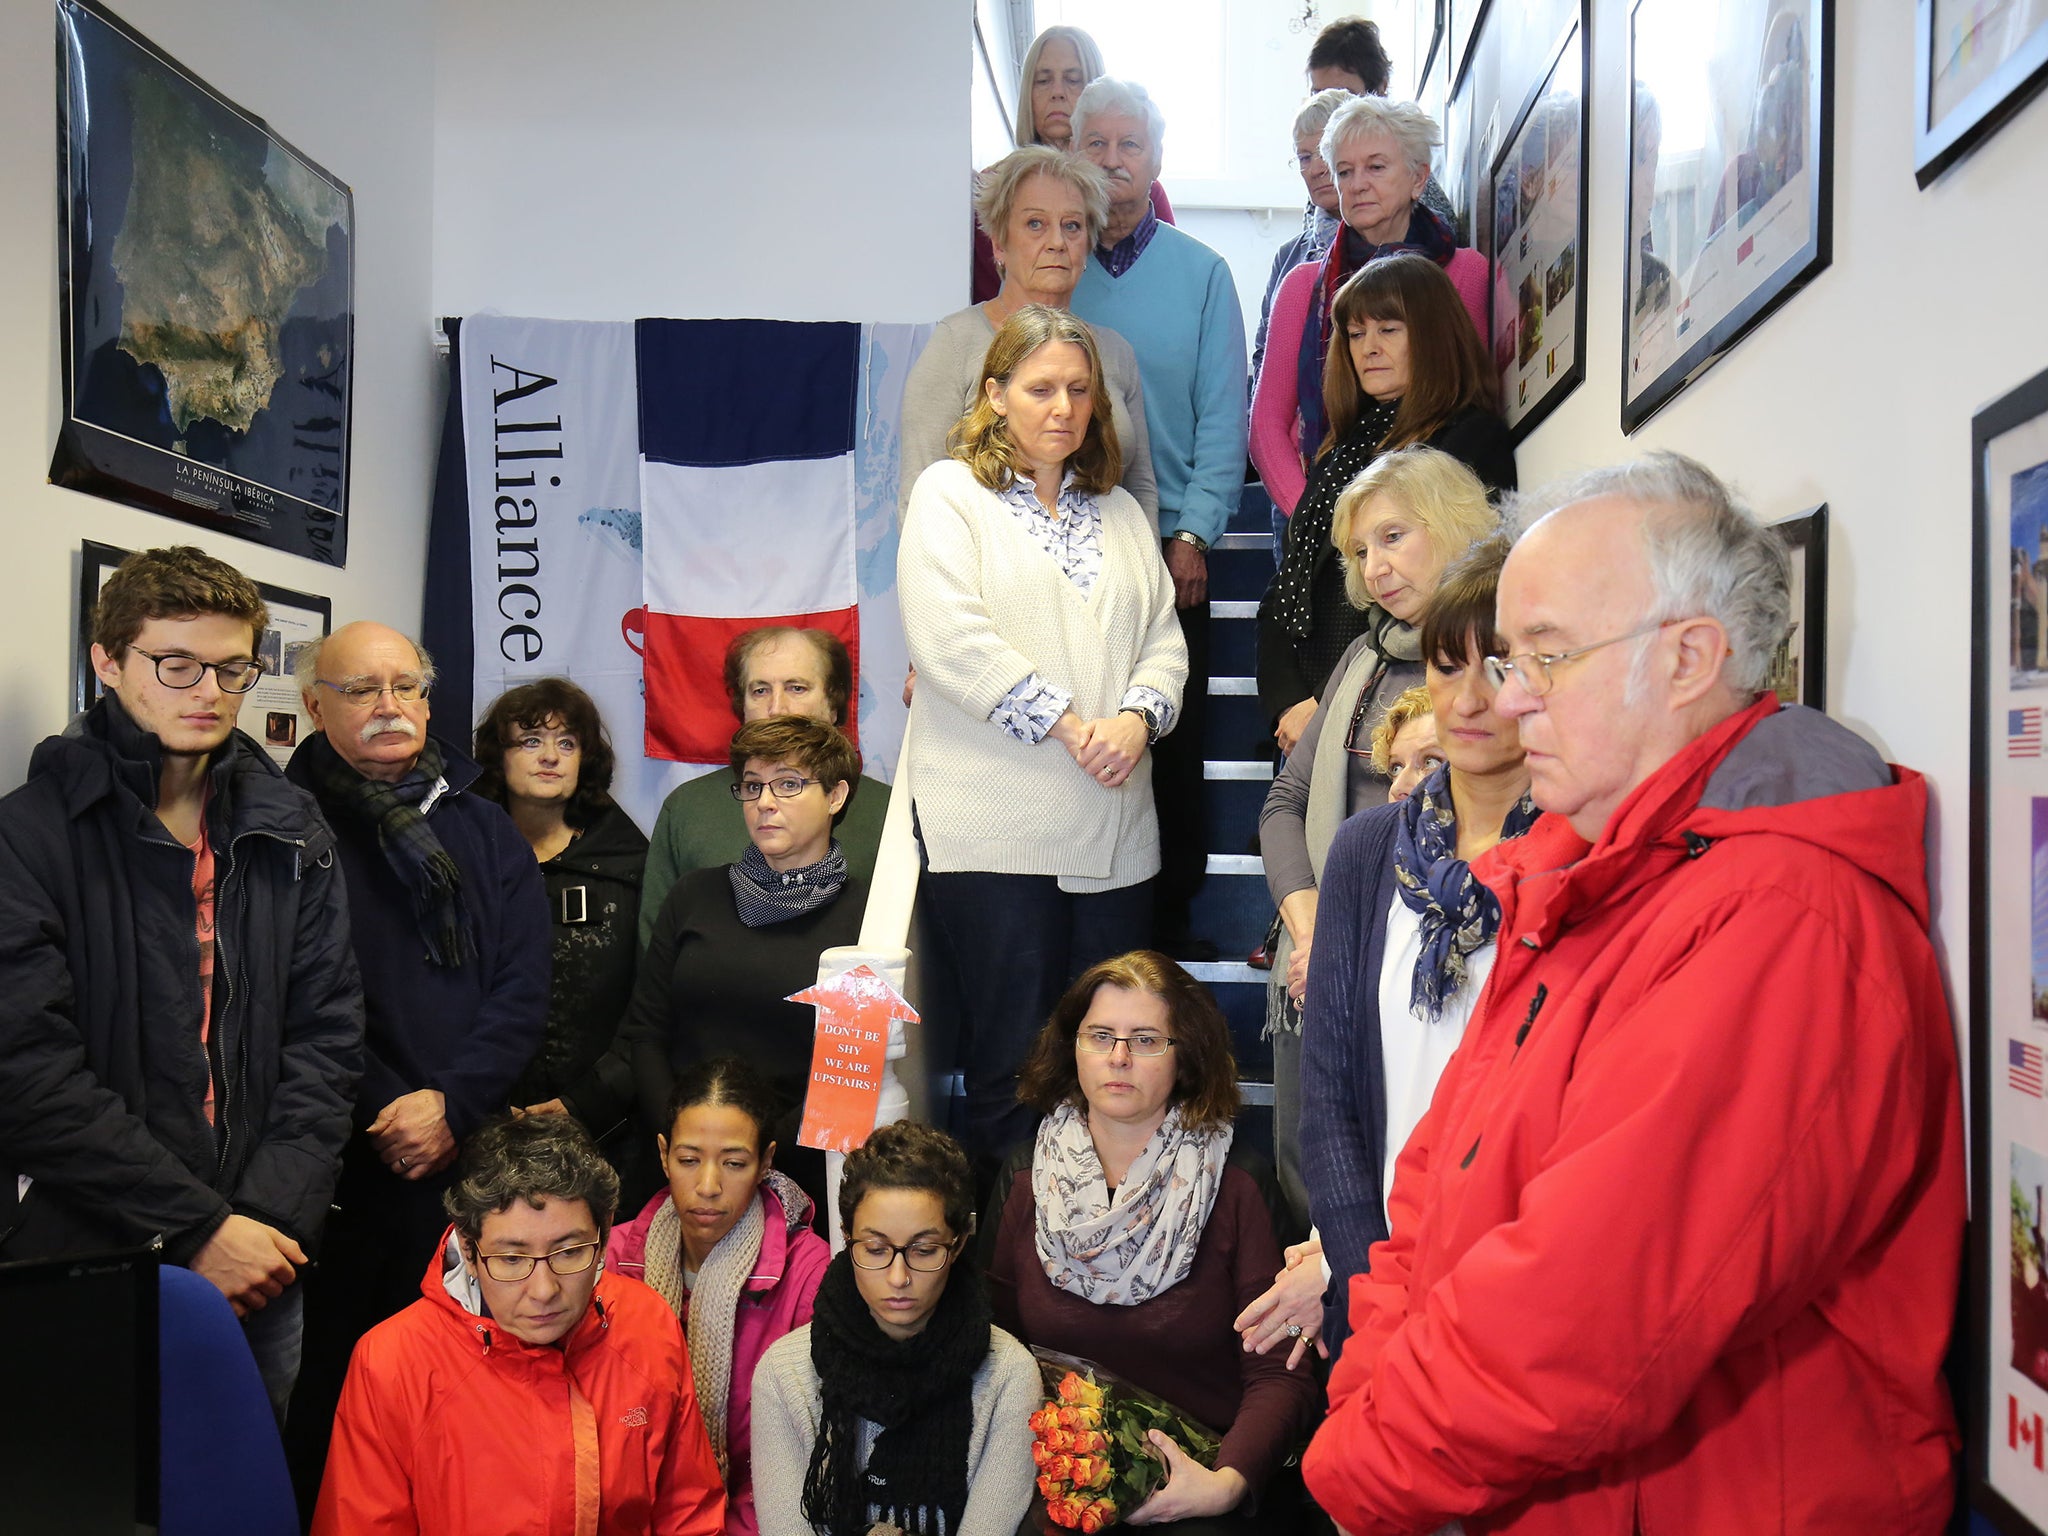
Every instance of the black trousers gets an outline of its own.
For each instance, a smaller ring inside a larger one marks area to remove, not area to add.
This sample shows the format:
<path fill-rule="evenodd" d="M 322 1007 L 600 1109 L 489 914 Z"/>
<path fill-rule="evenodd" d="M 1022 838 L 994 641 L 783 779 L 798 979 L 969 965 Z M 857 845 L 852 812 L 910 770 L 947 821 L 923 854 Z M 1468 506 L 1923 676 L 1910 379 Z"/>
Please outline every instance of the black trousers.
<path fill-rule="evenodd" d="M 1177 612 L 1189 657 L 1189 672 L 1176 728 L 1153 748 L 1153 788 L 1161 841 L 1162 867 L 1155 883 L 1154 943 L 1161 948 L 1175 947 L 1191 934 L 1191 905 L 1205 878 L 1208 847 L 1204 766 L 1210 656 L 1211 607 L 1205 602 Z"/>

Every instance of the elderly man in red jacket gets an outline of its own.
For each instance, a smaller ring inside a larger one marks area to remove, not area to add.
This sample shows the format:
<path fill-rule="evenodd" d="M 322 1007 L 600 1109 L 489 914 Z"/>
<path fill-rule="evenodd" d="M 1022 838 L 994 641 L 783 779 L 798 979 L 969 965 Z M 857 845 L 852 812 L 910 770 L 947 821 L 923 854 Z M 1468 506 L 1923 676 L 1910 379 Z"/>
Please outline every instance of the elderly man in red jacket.
<path fill-rule="evenodd" d="M 1518 720 L 1542 820 L 1477 866 L 1503 908 L 1498 958 L 1480 1009 L 1397 1166 L 1390 1230 L 1349 1296 L 1354 1336 L 1330 1382 L 1331 1413 L 1305 1459 L 1308 1487 L 1352 1536 L 1455 1530 L 1537 1536 L 1939 1533 L 1949 1517 L 1957 1436 L 1940 1369 L 1951 1326 L 1966 1198 L 1955 1044 L 1927 925 L 1924 782 L 1814 711 L 1781 707 L 1764 680 L 1789 621 L 1787 556 L 1702 466 L 1659 454 L 1563 487 L 1509 558 L 1500 585 L 1496 708 Z"/>

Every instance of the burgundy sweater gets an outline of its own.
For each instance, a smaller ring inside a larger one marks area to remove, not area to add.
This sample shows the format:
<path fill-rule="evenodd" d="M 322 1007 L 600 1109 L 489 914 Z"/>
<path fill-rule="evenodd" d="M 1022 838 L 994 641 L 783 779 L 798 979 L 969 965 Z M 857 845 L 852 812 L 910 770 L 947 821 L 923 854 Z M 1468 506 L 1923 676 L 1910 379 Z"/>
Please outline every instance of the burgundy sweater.
<path fill-rule="evenodd" d="M 1035 1251 L 1035 1207 L 1028 1165 L 1016 1174 L 1001 1216 L 987 1275 L 996 1321 L 1030 1345 L 1083 1356 L 1225 1433 L 1217 1464 L 1239 1470 L 1255 1494 L 1309 1432 L 1322 1396 L 1308 1363 L 1291 1373 L 1285 1367 L 1287 1351 L 1278 1347 L 1264 1356 L 1244 1353 L 1231 1325 L 1238 1312 L 1270 1286 L 1283 1261 L 1269 1213 L 1252 1176 L 1235 1165 L 1227 1167 L 1188 1277 L 1137 1306 L 1098 1305 L 1052 1286 Z"/>

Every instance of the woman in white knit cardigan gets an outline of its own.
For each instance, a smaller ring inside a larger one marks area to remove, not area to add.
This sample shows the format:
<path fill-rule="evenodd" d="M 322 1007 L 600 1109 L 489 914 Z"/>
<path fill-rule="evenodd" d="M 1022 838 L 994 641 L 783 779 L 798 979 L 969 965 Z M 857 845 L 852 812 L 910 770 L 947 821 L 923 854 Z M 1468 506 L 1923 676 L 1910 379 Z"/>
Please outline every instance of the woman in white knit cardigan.
<path fill-rule="evenodd" d="M 925 866 L 923 901 L 958 1003 L 970 1149 L 991 1158 L 1031 1132 L 1036 1117 L 1015 1102 L 1016 1067 L 1070 979 L 1098 960 L 1144 946 L 1151 928 L 1151 879 L 1160 865 L 1148 747 L 1175 724 L 1188 664 L 1154 522 L 1118 484 L 1122 454 L 1105 400 L 1100 354 L 1088 327 L 1067 312 L 1030 304 L 998 329 L 983 364 L 983 390 L 949 437 L 950 459 L 922 471 L 908 500 L 899 552 L 899 599 L 917 684 L 904 745 Z"/>

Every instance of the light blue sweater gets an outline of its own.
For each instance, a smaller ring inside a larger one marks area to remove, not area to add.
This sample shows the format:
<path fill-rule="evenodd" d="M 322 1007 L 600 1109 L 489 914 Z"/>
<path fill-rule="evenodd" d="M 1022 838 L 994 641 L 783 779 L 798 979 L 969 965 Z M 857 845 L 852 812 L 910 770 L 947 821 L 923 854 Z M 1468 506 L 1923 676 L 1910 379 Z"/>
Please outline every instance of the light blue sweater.
<path fill-rule="evenodd" d="M 1213 545 L 1236 510 L 1244 478 L 1247 442 L 1245 337 L 1238 298 L 1226 261 L 1204 244 L 1170 225 L 1161 224 L 1134 265 L 1120 278 L 1112 278 L 1097 258 L 1089 259 L 1071 300 L 1072 311 L 1090 324 L 1114 328 L 1130 343 L 1139 361 L 1159 504 L 1159 526 L 1162 537 L 1185 529 Z"/>

